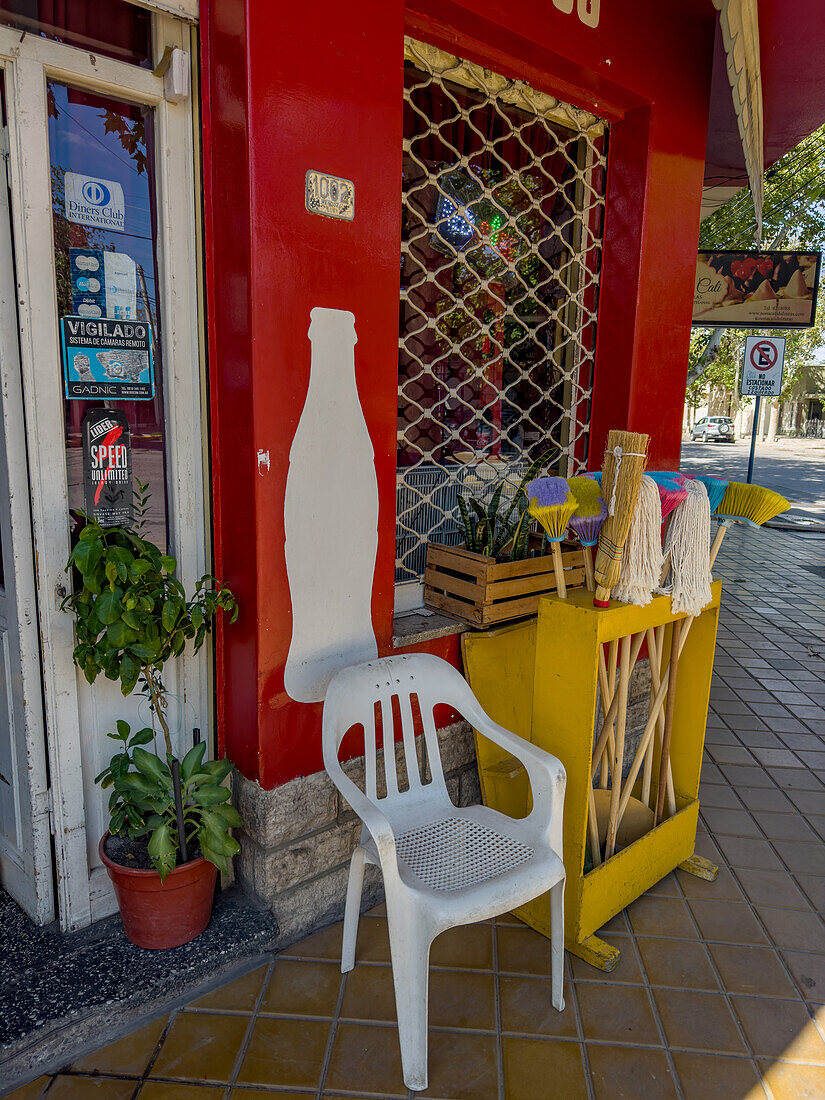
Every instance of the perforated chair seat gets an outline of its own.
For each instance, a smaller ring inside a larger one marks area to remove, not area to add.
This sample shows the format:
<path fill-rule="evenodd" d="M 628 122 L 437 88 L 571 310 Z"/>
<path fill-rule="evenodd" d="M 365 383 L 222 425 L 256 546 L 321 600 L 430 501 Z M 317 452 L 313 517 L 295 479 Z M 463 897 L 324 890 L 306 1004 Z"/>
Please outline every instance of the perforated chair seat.
<path fill-rule="evenodd" d="M 396 837 L 396 852 L 400 863 L 405 863 L 413 875 L 431 889 L 442 891 L 452 891 L 477 885 L 498 877 L 533 858 L 534 848 L 463 817 L 450 817 L 419 826 Z"/>

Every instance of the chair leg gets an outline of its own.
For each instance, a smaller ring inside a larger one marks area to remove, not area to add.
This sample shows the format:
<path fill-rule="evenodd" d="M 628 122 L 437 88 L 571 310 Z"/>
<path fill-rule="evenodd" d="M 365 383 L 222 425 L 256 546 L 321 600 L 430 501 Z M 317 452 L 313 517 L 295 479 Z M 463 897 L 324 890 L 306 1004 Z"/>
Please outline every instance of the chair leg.
<path fill-rule="evenodd" d="M 428 1079 L 428 975 L 431 938 L 427 929 L 421 927 L 420 915 L 414 912 L 399 916 L 394 914 L 388 898 L 388 918 L 391 956 L 404 1084 L 415 1092 L 427 1089 Z"/>
<path fill-rule="evenodd" d="M 355 962 L 356 943 L 360 914 L 360 908 L 365 868 L 366 849 L 359 844 L 355 849 L 351 859 L 345 906 L 343 933 L 341 971 L 345 973 L 353 969 Z"/>
<path fill-rule="evenodd" d="M 551 978 L 552 1004 L 560 1012 L 564 1010 L 565 1005 L 563 993 L 564 965 L 564 891 L 565 881 L 563 880 L 550 889 L 551 917 Z"/>

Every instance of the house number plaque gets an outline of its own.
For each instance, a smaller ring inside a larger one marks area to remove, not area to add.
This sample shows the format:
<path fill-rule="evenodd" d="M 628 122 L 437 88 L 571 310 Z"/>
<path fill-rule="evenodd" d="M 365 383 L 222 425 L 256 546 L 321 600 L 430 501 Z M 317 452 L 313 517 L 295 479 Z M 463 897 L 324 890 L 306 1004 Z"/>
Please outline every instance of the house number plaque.
<path fill-rule="evenodd" d="M 309 169 L 306 174 L 305 191 L 305 207 L 311 213 L 333 218 L 352 221 L 354 217 L 354 186 L 353 181 Z"/>

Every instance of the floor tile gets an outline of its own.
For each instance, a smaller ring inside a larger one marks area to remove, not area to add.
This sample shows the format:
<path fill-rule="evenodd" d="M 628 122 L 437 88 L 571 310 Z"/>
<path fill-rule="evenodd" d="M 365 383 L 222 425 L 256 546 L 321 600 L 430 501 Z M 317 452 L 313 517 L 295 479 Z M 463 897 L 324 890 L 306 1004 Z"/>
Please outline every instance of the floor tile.
<path fill-rule="evenodd" d="M 269 984 L 261 1004 L 261 1013 L 266 1014 L 270 1013 L 330 1017 L 334 1015 L 342 979 L 340 963 L 277 958 L 275 962 Z"/>
<path fill-rule="evenodd" d="M 807 910 L 810 906 L 806 898 L 793 878 L 786 872 L 762 871 L 754 869 L 741 869 L 737 871 L 737 876 L 748 898 L 755 904 L 762 904 Z M 823 890 L 823 898 L 825 898 L 825 879 L 821 879 Z"/>
<path fill-rule="evenodd" d="M 687 898 L 707 898 L 711 900 L 744 900 L 744 893 L 732 873 L 725 865 L 721 863 L 718 867 L 717 877 L 711 882 L 679 869 L 675 873 L 682 891 Z"/>
<path fill-rule="evenodd" d="M 781 788 L 788 791 L 795 790 L 809 790 L 822 792 L 822 785 L 816 777 L 804 768 L 768 768 L 767 772 Z"/>
<path fill-rule="evenodd" d="M 752 868 L 766 870 L 782 870 L 782 864 L 772 846 L 765 840 L 741 837 L 721 836 L 717 838 L 720 847 L 731 866 L 735 868 Z"/>
<path fill-rule="evenodd" d="M 796 998 L 796 991 L 775 949 L 729 944 L 711 944 L 708 949 L 719 971 L 724 989 L 730 993 Z M 777 910 L 789 915 L 792 910 Z"/>
<path fill-rule="evenodd" d="M 724 997 L 720 994 L 668 989 L 654 989 L 654 997 L 668 1043 L 672 1046 L 704 1051 L 736 1053 L 747 1053 L 734 1018 Z"/>
<path fill-rule="evenodd" d="M 432 1027 L 465 1028 L 481 1030 L 495 1030 L 496 1024 L 495 1001 L 495 980 L 493 974 L 471 971 L 466 972 L 433 969 L 429 978 L 429 1022 Z M 547 994 L 549 1000 L 549 988 Z"/>
<path fill-rule="evenodd" d="M 46 1096 L 61 1100 L 120 1100 L 129 1100 L 137 1087 L 137 1079 L 121 1079 L 58 1075 L 54 1080 Z"/>
<path fill-rule="evenodd" d="M 226 1082 L 230 1080 L 237 1054 L 250 1023 L 249 1017 L 224 1014 L 182 1012 L 174 1019 L 150 1072 L 151 1077 L 173 1077 L 196 1081 L 203 1080 Z"/>
<path fill-rule="evenodd" d="M 169 1018 L 164 1016 L 93 1053 L 85 1055 L 75 1061 L 71 1067 L 75 1071 L 142 1076 L 156 1050 Z"/>
<path fill-rule="evenodd" d="M 576 1039 L 578 1035 L 573 998 L 568 989 L 565 994 L 565 1009 L 560 1013 L 552 1006 L 549 980 L 504 975 L 499 981 L 502 1032 Z"/>
<path fill-rule="evenodd" d="M 794 806 L 804 814 L 812 814 L 825 815 L 825 791 L 809 790 L 794 790 L 788 791 L 788 795 Z"/>
<path fill-rule="evenodd" d="M 825 1067 L 793 1064 L 782 1061 L 760 1061 L 760 1068 L 764 1078 L 770 1088 L 774 1100 L 818 1100 L 825 1096 Z"/>
<path fill-rule="evenodd" d="M 396 1009 L 394 985 L 391 966 L 356 964 L 355 968 L 346 975 L 345 987 L 340 1010 L 341 1018 L 350 1019 L 366 1022 L 383 1022 L 394 1023 L 396 1019 Z M 430 975 L 431 980 L 435 972 L 431 970 Z"/>
<path fill-rule="evenodd" d="M 464 1033 L 431 1031 L 429 1037 L 429 1086 L 427 1091 L 415 1095 L 453 1100 L 488 1100 L 498 1095 L 498 1073 L 496 1055 L 496 1038 L 492 1036 Z"/>
<path fill-rule="evenodd" d="M 776 788 L 772 787 L 755 787 L 739 788 L 737 793 L 748 809 L 752 811 L 759 810 L 778 812 L 784 811 L 793 812 L 794 808 L 792 803 L 784 793 Z"/>
<path fill-rule="evenodd" d="M 260 1018 L 256 1020 L 249 1044 L 237 1078 L 239 1084 L 296 1088 L 317 1088 L 320 1081 L 331 1022 L 299 1019 Z M 386 1029 L 388 1035 L 397 1041 L 396 1029 Z M 361 1087 L 353 1083 L 353 1088 Z"/>
<path fill-rule="evenodd" d="M 701 783 L 699 790 L 700 807 L 713 807 L 733 809 L 739 809 L 741 804 L 734 791 L 731 787 L 719 784 L 709 784 Z"/>
<path fill-rule="evenodd" d="M 233 1012 L 252 1012 L 254 1008 L 268 969 L 268 966 L 262 966 L 224 985 L 190 1003 L 187 1008 L 218 1010 Z"/>
<path fill-rule="evenodd" d="M 820 842 L 775 841 L 773 846 L 785 864 L 793 873 L 825 875 L 825 845 Z"/>
<path fill-rule="evenodd" d="M 825 877 L 800 874 L 796 876 L 796 881 L 816 908 L 821 912 L 825 912 Z"/>
<path fill-rule="evenodd" d="M 225 1089 L 221 1086 L 204 1086 L 181 1082 L 146 1081 L 142 1086 L 138 1095 L 141 1100 L 223 1100 Z M 278 1100 L 290 1100 L 281 1093 Z"/>
<path fill-rule="evenodd" d="M 431 965 L 454 968 L 491 969 L 493 964 L 493 926 L 486 923 L 453 928 L 437 937 L 432 946 L 430 956 Z M 525 927 L 523 931 L 543 942 L 547 953 L 547 966 L 549 972 L 549 942 L 538 934 Z M 509 934 L 513 932 L 518 933 L 522 929 L 508 928 L 498 930 Z"/>
<path fill-rule="evenodd" d="M 639 937 L 638 945 L 650 985 L 713 991 L 718 991 L 719 985 L 710 962 L 705 946 L 697 940 L 675 940 Z"/>
<path fill-rule="evenodd" d="M 747 811 L 742 809 L 723 809 L 711 807 L 702 807 L 701 811 L 703 819 L 709 831 L 715 836 L 754 837 L 761 837 L 761 833 L 755 821 Z"/>
<path fill-rule="evenodd" d="M 537 976 L 545 974 L 549 977 L 551 972 L 550 951 L 550 944 L 548 939 L 532 929 L 527 927 L 506 926 L 497 928 L 496 933 L 498 956 L 498 968 L 500 973 L 513 973 Z"/>
<path fill-rule="evenodd" d="M 782 953 L 804 996 L 808 1000 L 819 1002 L 825 1001 L 825 955 L 813 954 L 807 952 L 788 950 L 783 950 Z"/>
<path fill-rule="evenodd" d="M 548 1085 L 552 1081 L 552 1093 L 567 1100 L 585 1100 L 588 1096 L 581 1048 L 578 1043 L 533 1041 L 526 1039 L 505 1037 L 502 1041 L 504 1089 L 507 1100 L 535 1100 L 539 1097 L 548 1095 Z"/>
<path fill-rule="evenodd" d="M 747 944 L 767 944 L 767 940 L 747 905 L 741 903 L 700 899 L 692 899 L 689 904 L 705 940 Z"/>
<path fill-rule="evenodd" d="M 754 998 L 736 996 L 732 998 L 732 1002 L 753 1051 L 757 1056 L 781 1057 L 788 1060 L 816 1061 L 825 1064 L 825 1045 L 810 1017 L 807 1007 L 799 1001 L 770 999 L 762 997 Z"/>
<path fill-rule="evenodd" d="M 637 936 L 657 936 L 691 938 L 695 938 L 695 930 L 686 904 L 683 900 L 643 895 L 627 908 L 633 930 Z"/>
<path fill-rule="evenodd" d="M 755 811 L 753 817 L 768 840 L 814 841 L 817 837 L 810 825 L 797 813 L 782 813 Z"/>
<path fill-rule="evenodd" d="M 622 950 L 617 966 L 610 972 L 609 981 L 615 983 L 644 984 L 644 978 L 631 941 L 616 939 L 614 944 Z M 577 981 L 603 981 L 606 974 L 583 960 L 568 953 L 573 978 Z"/>
<path fill-rule="evenodd" d="M 339 922 L 308 937 L 302 941 L 286 948 L 283 954 L 287 956 L 295 956 L 335 960 L 340 960 L 342 949 L 342 923 Z"/>
<path fill-rule="evenodd" d="M 588 1039 L 598 1039 L 616 1042 L 627 1042 L 651 1045 L 660 1045 L 660 1039 L 647 994 L 644 988 L 614 985 L 606 983 L 580 983 L 576 989 L 584 1036 Z"/>
<path fill-rule="evenodd" d="M 796 768 L 803 766 L 800 761 L 789 749 L 773 749 L 754 746 L 752 751 L 760 763 L 766 767 L 773 768 L 777 767 Z"/>
<path fill-rule="evenodd" d="M 589 1044 L 587 1049 L 592 1081 L 596 1100 L 669 1100 L 676 1097 L 677 1093 L 665 1053 L 660 1050 L 647 1050 L 628 1047 Z"/>
<path fill-rule="evenodd" d="M 769 775 L 760 767 L 755 765 L 751 767 L 732 765 L 725 765 L 721 769 L 726 779 L 734 788 L 751 787 L 773 788 L 774 784 Z"/>
<path fill-rule="evenodd" d="M 760 906 L 758 912 L 759 916 L 766 927 L 770 937 L 778 947 L 825 954 L 825 924 L 817 914 L 811 911 L 782 909 L 769 906 Z"/>
<path fill-rule="evenodd" d="M 685 1100 L 765 1100 L 766 1094 L 761 1084 L 759 1073 L 750 1060 L 743 1058 L 714 1056 L 705 1054 L 685 1053 L 676 1051 L 672 1055 Z"/>

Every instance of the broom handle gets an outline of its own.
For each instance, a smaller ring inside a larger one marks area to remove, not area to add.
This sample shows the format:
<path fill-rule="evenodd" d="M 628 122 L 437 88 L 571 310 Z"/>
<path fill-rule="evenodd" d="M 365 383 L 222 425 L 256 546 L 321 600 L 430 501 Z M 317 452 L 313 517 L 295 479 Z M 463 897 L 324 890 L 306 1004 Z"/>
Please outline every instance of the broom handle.
<path fill-rule="evenodd" d="M 591 772 L 591 778 L 595 777 L 599 759 L 604 751 L 608 741 L 608 737 L 612 724 L 616 717 L 619 704 L 619 697 L 617 692 L 613 692 L 609 709 L 606 715 L 601 732 L 594 751 L 593 758 L 594 763 Z M 633 637 L 632 646 L 630 653 L 630 668 L 631 672 L 635 665 L 645 634 L 641 631 Z"/>
<path fill-rule="evenodd" d="M 654 820 L 654 827 L 662 820 L 667 784 L 667 770 L 669 761 L 678 666 L 681 644 L 682 624 L 684 620 L 678 619 L 673 624 L 670 655 L 669 678 L 665 716 L 665 724 L 661 750 L 661 758 L 656 810 Z"/>
<path fill-rule="evenodd" d="M 603 718 L 603 730 L 613 692 L 608 676 L 603 645 L 599 642 L 598 649 L 598 667 L 600 707 Z M 607 745 L 600 758 L 594 755 L 595 766 L 601 765 L 599 777 L 599 789 L 605 789 L 607 785 L 608 752 L 612 754 L 613 746 L 612 727 L 608 733 Z M 616 642 L 610 643 L 612 664 L 612 677 L 615 677 L 615 650 Z"/>
<path fill-rule="evenodd" d="M 661 643 L 663 631 L 663 626 L 649 628 L 646 633 L 651 675 L 651 686 L 649 711 L 648 718 L 652 712 L 654 697 L 659 688 L 661 660 Z M 645 804 L 649 806 L 652 774 L 653 754 L 653 739 L 651 739 L 644 760 L 644 768 L 641 799 Z"/>
<path fill-rule="evenodd" d="M 616 722 L 615 745 L 611 778 L 611 795 L 605 849 L 605 861 L 614 854 L 616 841 L 623 761 L 627 708 L 628 687 L 630 674 L 630 656 L 631 647 L 635 640 L 626 637 L 622 639 L 621 648 L 619 680 L 615 698 L 618 698 L 618 710 Z"/>
<path fill-rule="evenodd" d="M 729 525 L 726 523 L 719 523 L 711 548 L 709 559 L 709 565 L 712 570 L 723 539 Z"/>
<path fill-rule="evenodd" d="M 595 803 L 594 791 L 591 786 L 589 789 L 589 803 L 588 830 L 590 843 L 591 855 L 594 867 L 601 865 L 602 861 L 600 848 L 599 835 L 598 820 Z"/>
<path fill-rule="evenodd" d="M 557 590 L 559 597 L 563 599 L 567 599 L 567 592 L 564 575 L 564 569 L 561 551 L 560 541 L 554 541 L 551 543 L 552 549 L 553 563 Z"/>
<path fill-rule="evenodd" d="M 595 591 L 595 579 L 594 564 L 591 547 L 587 546 L 582 546 L 582 550 L 586 584 L 587 589 L 592 592 Z"/>

